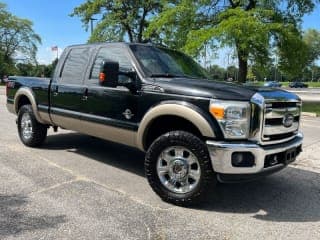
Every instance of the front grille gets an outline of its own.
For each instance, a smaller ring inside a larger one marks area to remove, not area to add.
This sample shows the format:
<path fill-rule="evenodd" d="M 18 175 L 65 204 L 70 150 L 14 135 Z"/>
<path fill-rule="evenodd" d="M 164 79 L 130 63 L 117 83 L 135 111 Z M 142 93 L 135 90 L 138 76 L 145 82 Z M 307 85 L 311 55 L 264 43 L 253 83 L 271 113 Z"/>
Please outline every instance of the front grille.
<path fill-rule="evenodd" d="M 266 102 L 265 104 L 263 121 L 262 130 L 261 140 L 266 144 L 271 144 L 279 142 L 283 142 L 291 139 L 298 133 L 299 123 L 300 118 L 301 106 L 300 102 Z M 289 121 L 290 123 L 292 119 L 292 124 L 288 124 Z"/>

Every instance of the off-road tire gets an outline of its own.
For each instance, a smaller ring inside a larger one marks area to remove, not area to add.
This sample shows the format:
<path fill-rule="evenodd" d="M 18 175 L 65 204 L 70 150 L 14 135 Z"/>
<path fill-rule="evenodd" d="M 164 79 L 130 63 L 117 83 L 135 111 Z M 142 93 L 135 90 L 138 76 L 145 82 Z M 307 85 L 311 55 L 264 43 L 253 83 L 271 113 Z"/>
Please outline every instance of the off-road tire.
<path fill-rule="evenodd" d="M 23 105 L 19 110 L 18 115 L 17 124 L 19 136 L 23 144 L 29 147 L 38 147 L 42 145 L 46 138 L 47 134 L 47 126 L 42 124 L 37 121 L 34 115 L 31 105 Z M 26 138 L 23 136 L 22 123 L 21 125 L 22 116 L 26 114 L 29 115 L 32 128 L 32 132 L 30 138 Z"/>
<path fill-rule="evenodd" d="M 210 189 L 214 188 L 216 181 L 216 176 L 213 170 L 208 150 L 204 142 L 193 134 L 183 131 L 173 131 L 162 135 L 154 141 L 147 151 L 145 159 L 145 173 L 149 183 L 153 190 L 165 201 L 178 205 L 187 206 L 196 204 L 200 202 L 208 191 Z M 161 182 L 157 173 L 157 161 L 162 151 L 171 146 L 181 146 L 186 148 L 192 152 L 197 158 L 200 166 L 201 172 L 199 183 L 197 185 L 192 191 L 185 193 L 176 193 L 166 188 Z"/>

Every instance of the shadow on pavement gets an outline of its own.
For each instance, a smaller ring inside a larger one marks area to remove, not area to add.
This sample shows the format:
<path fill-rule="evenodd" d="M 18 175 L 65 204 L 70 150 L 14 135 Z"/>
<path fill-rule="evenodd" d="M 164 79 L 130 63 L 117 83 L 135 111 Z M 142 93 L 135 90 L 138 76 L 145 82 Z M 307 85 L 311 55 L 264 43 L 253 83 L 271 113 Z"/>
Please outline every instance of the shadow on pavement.
<path fill-rule="evenodd" d="M 198 206 L 198 209 L 230 213 L 251 214 L 254 218 L 266 221 L 289 222 L 316 222 L 320 221 L 320 174 L 295 168 L 289 167 L 280 172 L 268 177 L 252 182 L 233 184 L 218 184 L 214 192 L 208 194 L 209 196 L 201 206 Z"/>
<path fill-rule="evenodd" d="M 204 202 L 194 208 L 199 210 L 229 213 L 249 214 L 253 217 L 265 221 L 290 222 L 315 222 L 320 221 L 320 175 L 319 173 L 288 167 L 280 172 L 268 177 L 253 182 L 234 184 L 217 184 L 214 190 L 209 190 L 209 193 Z M 136 174 L 140 176 L 144 176 L 144 153 L 132 148 L 76 133 L 68 133 L 49 136 L 46 143 L 43 148 L 48 149 L 71 150 L 76 153 L 107 164 Z"/>
<path fill-rule="evenodd" d="M 69 133 L 65 134 L 59 134 L 48 136 L 46 141 L 42 148 L 52 150 L 64 150 L 76 153 L 100 162 L 129 171 L 140 176 L 144 177 L 144 153 L 134 148 L 129 147 L 124 145 L 118 144 L 111 142 L 105 141 L 101 139 L 89 136 L 78 133 Z"/>
<path fill-rule="evenodd" d="M 7 236 L 16 235 L 20 234 L 24 232 L 32 232 L 39 229 L 55 228 L 58 225 L 66 222 L 65 216 L 51 216 L 47 215 L 37 216 L 33 216 L 25 209 L 28 202 L 27 197 L 19 195 L 12 195 L 8 196 L 0 194 L 0 239 Z"/>

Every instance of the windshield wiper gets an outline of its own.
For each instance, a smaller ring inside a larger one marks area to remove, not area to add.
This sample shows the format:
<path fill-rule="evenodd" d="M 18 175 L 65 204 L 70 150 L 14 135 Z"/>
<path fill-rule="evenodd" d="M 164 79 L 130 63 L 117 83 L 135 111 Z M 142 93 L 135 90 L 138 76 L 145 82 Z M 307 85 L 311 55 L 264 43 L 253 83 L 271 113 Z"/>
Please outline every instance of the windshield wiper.
<path fill-rule="evenodd" d="M 183 75 L 178 75 L 170 73 L 154 73 L 156 74 L 151 74 L 150 77 L 158 77 L 171 78 L 186 77 Z"/>

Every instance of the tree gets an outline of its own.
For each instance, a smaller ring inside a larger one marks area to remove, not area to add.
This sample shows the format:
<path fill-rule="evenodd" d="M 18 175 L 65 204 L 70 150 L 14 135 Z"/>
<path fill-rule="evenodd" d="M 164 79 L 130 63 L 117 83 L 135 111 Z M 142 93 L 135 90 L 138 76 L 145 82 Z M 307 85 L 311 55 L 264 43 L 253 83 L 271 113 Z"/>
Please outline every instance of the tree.
<path fill-rule="evenodd" d="M 307 75 L 307 79 L 311 79 L 311 81 L 318 78 L 316 74 L 318 69 L 315 65 L 315 61 L 319 59 L 320 57 L 320 32 L 315 29 L 308 29 L 304 34 L 303 39 L 305 43 L 308 47 L 308 64 L 306 69 L 305 70 L 305 75 Z"/>
<path fill-rule="evenodd" d="M 307 0 L 288 0 L 284 1 L 270 0 L 230 0 L 226 1 L 218 0 L 200 0 L 196 1 L 188 0 L 180 0 L 175 4 L 167 3 L 165 10 L 157 16 L 149 26 L 160 35 L 173 25 L 183 25 L 188 28 L 183 31 L 187 33 L 182 38 L 186 43 L 182 49 L 193 55 L 197 55 L 204 45 L 210 43 L 223 47 L 227 46 L 236 49 L 239 69 L 239 81 L 245 82 L 248 70 L 248 60 L 261 65 L 265 62 L 270 61 L 272 51 L 275 47 L 279 53 L 279 68 L 293 75 L 300 73 L 306 60 L 306 46 L 302 40 L 302 36 L 300 25 L 303 15 L 312 11 L 317 1 Z M 188 24 L 184 24 L 186 20 L 168 16 L 181 16 L 187 8 L 193 19 L 187 19 Z M 300 51 L 291 51 L 295 49 Z"/>
<path fill-rule="evenodd" d="M 307 44 L 309 51 L 309 60 L 311 63 L 320 58 L 320 32 L 315 29 L 308 29 L 304 34 L 303 39 L 306 44 Z"/>
<path fill-rule="evenodd" d="M 74 9 L 71 15 L 80 17 L 86 29 L 87 29 L 91 20 L 94 16 L 99 16 L 101 19 L 94 30 L 92 35 L 89 40 L 89 42 L 116 41 L 143 42 L 148 40 L 144 38 L 144 31 L 148 26 L 150 18 L 160 12 L 162 8 L 162 1 L 154 0 L 134 0 L 130 1 L 124 0 L 114 0 L 110 1 L 100 0 L 87 0 L 87 1 Z"/>
<path fill-rule="evenodd" d="M 6 5 L 0 2 L 0 65 L 2 66 L 0 69 L 0 75 L 9 74 L 14 72 L 14 57 L 18 56 L 31 62 L 36 62 L 37 43 L 38 44 L 42 43 L 40 37 L 34 31 L 32 22 L 26 19 L 23 19 L 13 15 L 6 10 Z"/>
<path fill-rule="evenodd" d="M 211 78 L 215 80 L 219 80 L 221 81 L 225 79 L 226 71 L 225 69 L 217 65 L 211 65 L 211 66 L 207 68 L 208 73 L 209 73 Z"/>

